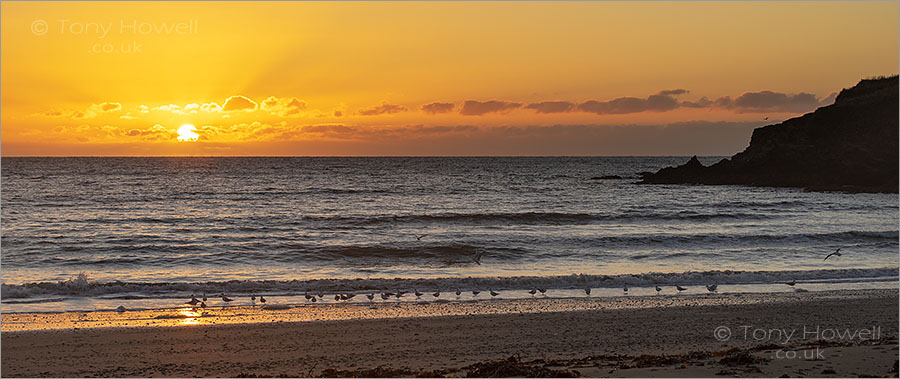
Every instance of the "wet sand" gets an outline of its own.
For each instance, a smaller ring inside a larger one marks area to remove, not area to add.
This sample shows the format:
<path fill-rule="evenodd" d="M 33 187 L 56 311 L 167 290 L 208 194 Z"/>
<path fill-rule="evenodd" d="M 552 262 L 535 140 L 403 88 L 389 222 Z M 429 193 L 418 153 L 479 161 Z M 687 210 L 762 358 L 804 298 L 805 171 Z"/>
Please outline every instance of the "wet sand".
<path fill-rule="evenodd" d="M 366 306 L 296 307 L 284 310 L 233 309 L 231 317 L 161 318 L 163 325 L 189 324 L 174 326 L 138 326 L 137 322 L 115 322 L 115 318 L 140 319 L 150 315 L 92 311 L 89 317 L 99 318 L 75 330 L 68 322 L 82 314 L 38 315 L 3 315 L 2 352 L 2 376 L 9 377 L 159 376 L 163 377 L 218 376 L 317 376 L 322 375 L 399 376 L 434 375 L 501 374 L 515 368 L 569 371 L 588 376 L 704 376 L 725 375 L 758 376 L 830 376 L 889 375 L 897 359 L 898 293 L 895 289 L 771 294 L 673 296 L 591 299 L 542 299 L 406 304 Z M 12 332 L 9 322 L 39 323 L 42 316 L 66 319 L 53 329 Z M 820 357 L 803 358 L 804 350 L 817 349 Z"/>

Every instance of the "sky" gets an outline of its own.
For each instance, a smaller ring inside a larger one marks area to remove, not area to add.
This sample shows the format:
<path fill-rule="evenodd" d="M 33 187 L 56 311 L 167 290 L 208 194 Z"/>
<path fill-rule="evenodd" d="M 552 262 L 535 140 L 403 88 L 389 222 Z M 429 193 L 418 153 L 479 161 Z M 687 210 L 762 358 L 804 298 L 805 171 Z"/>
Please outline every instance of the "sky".
<path fill-rule="evenodd" d="M 832 103 L 837 93 L 864 78 L 898 73 L 898 2 L 19 2 L 3 1 L 0 12 L 0 155 L 14 156 L 264 155 L 268 156 L 449 155 L 731 155 L 747 147 L 753 128 L 795 117 Z"/>

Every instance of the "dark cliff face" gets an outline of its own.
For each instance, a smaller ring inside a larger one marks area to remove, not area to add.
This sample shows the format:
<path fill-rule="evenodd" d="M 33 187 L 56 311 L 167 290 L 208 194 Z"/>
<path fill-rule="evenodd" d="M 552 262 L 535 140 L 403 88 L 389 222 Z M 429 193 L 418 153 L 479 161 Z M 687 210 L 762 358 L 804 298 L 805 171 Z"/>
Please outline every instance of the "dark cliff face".
<path fill-rule="evenodd" d="M 749 146 L 742 152 L 708 167 L 693 159 L 684 165 L 662 169 L 656 173 L 644 175 L 642 184 L 733 184 L 806 188 L 812 190 L 827 190 L 861 192 L 898 192 L 898 153 L 898 130 L 900 123 L 898 116 L 898 77 L 864 80 L 852 88 L 843 90 L 833 105 L 822 107 L 811 113 L 776 124 L 755 129 Z"/>

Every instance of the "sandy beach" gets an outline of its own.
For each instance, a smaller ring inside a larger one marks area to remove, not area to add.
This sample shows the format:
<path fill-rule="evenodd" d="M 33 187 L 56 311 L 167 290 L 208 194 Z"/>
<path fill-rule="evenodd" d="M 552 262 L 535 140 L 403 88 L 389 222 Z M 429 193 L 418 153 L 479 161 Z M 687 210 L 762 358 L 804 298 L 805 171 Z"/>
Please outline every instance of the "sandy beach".
<path fill-rule="evenodd" d="M 749 294 L 625 297 L 589 299 L 542 299 L 402 304 L 383 307 L 359 305 L 320 307 L 295 307 L 285 310 L 233 310 L 229 317 L 165 318 L 167 326 L 139 326 L 148 315 L 92 311 L 91 317 L 108 319 L 77 326 L 65 323 L 84 316 L 76 313 L 49 315 L 3 314 L 2 373 L 5 377 L 100 377 L 361 376 L 676 376 L 897 376 L 898 294 L 896 290 L 861 290 L 776 294 Z M 11 325 L 29 318 L 30 325 L 44 325 L 44 330 L 11 331 Z M 312 319 L 300 320 L 298 314 L 309 314 Z"/>

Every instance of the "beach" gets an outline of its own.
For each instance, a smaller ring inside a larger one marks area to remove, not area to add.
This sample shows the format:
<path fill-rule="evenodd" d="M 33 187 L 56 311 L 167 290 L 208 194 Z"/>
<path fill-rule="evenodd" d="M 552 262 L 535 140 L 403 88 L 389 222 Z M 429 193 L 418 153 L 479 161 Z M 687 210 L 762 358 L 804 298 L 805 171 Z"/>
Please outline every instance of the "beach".
<path fill-rule="evenodd" d="M 340 304 L 269 310 L 246 308 L 218 310 L 223 316 L 161 318 L 140 312 L 90 312 L 93 321 L 76 325 L 83 313 L 39 314 L 3 314 L 2 373 L 5 377 L 100 377 L 359 376 L 569 376 L 734 376 L 897 376 L 898 292 L 894 289 L 763 294 L 679 295 L 593 298 L 546 298 L 465 302 L 436 302 L 381 304 Z M 44 329 L 10 331 L 12 325 L 25 321 Z M 150 320 L 166 320 L 163 326 L 139 326 Z"/>

